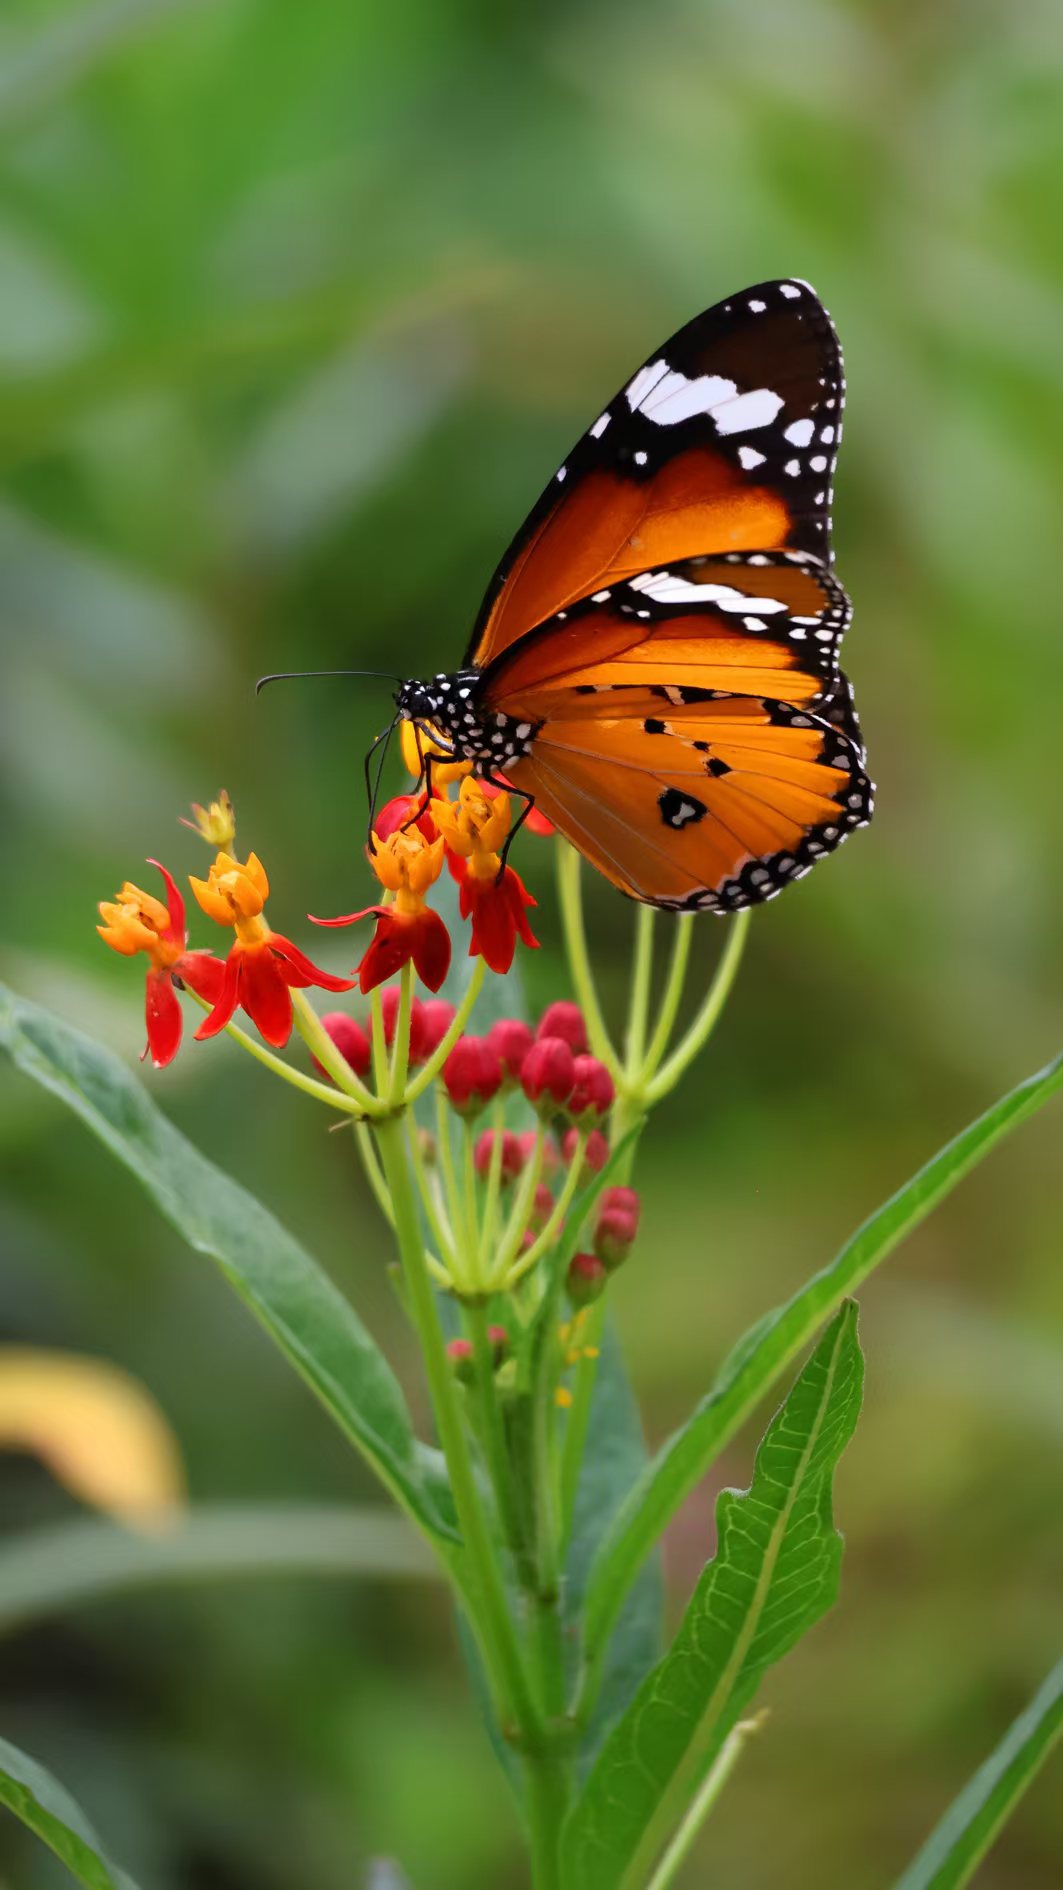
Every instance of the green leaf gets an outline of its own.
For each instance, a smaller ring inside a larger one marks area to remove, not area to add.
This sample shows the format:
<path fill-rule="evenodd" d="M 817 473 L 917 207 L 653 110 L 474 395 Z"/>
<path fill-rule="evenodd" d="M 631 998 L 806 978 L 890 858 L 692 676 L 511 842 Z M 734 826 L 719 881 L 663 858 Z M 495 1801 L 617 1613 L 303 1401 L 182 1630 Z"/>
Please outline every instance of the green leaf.
<path fill-rule="evenodd" d="M 849 1301 L 836 1316 L 771 1424 L 758 1450 L 751 1488 L 743 1494 L 724 1490 L 717 1504 L 718 1550 L 702 1575 L 676 1640 L 648 1678 L 608 1739 L 563 1835 L 564 1883 L 572 1890 L 632 1890 L 641 1886 L 659 1851 L 717 1757 L 769 1665 L 779 1660 L 832 1603 L 837 1592 L 842 1542 L 832 1523 L 832 1473 L 854 1428 L 860 1405 L 863 1369 L 856 1332 L 857 1306 Z"/>
<path fill-rule="evenodd" d="M 438 1578 L 440 1566 L 418 1534 L 394 1510 L 296 1502 L 265 1504 L 201 1504 L 189 1509 L 173 1526 L 155 1532 L 135 1531 L 93 1516 L 4 1537 L 0 1550 L 0 1636 L 72 1608 L 132 1590 L 171 1584 L 286 1575 L 401 1580 Z"/>
<path fill-rule="evenodd" d="M 50 1773 L 17 1748 L 0 1738 L 0 1804 L 12 1812 L 50 1848 L 86 1890 L 137 1890 L 131 1878 L 109 1859 L 95 1831 L 73 1799 Z"/>
<path fill-rule="evenodd" d="M 566 1572 L 565 1617 L 573 1627 L 580 1617 L 588 1575 L 601 1538 L 646 1463 L 646 1449 L 638 1410 L 616 1336 L 606 1325 L 593 1395 L 589 1431 L 594 1446 L 583 1457 Z M 581 1759 L 586 1766 L 593 1759 L 609 1726 L 619 1717 L 662 1651 L 664 1608 L 663 1579 L 658 1554 L 647 1559 L 628 1595 L 606 1650 L 594 1712 L 581 1737 Z"/>
<path fill-rule="evenodd" d="M 898 1883 L 894 1890 L 963 1890 L 1063 1732 L 1063 1661 L 1058 1662 L 1035 1697 L 1013 1723 L 995 1750 L 968 1782 Z"/>
<path fill-rule="evenodd" d="M 140 1181 L 165 1218 L 195 1250 L 215 1259 L 229 1282 L 407 1512 L 436 1537 L 454 1538 L 445 1517 L 447 1493 L 434 1455 L 417 1445 L 402 1392 L 385 1359 L 353 1310 L 315 1261 L 254 1197 L 205 1159 L 159 1111 L 121 1060 L 50 1013 L 0 986 L 0 1042 L 20 1069 L 66 1103 Z"/>
<path fill-rule="evenodd" d="M 841 1303 L 1008 1132 L 1019 1125 L 1063 1088 L 1063 1055 L 1014 1089 L 935 1155 L 918 1173 L 863 1224 L 828 1266 L 813 1276 L 790 1300 L 765 1316 L 738 1342 L 721 1368 L 716 1383 L 687 1422 L 666 1441 L 632 1489 L 598 1553 L 588 1586 L 586 1625 L 588 1659 L 596 1662 L 635 1574 L 676 1511 L 774 1383 Z"/>

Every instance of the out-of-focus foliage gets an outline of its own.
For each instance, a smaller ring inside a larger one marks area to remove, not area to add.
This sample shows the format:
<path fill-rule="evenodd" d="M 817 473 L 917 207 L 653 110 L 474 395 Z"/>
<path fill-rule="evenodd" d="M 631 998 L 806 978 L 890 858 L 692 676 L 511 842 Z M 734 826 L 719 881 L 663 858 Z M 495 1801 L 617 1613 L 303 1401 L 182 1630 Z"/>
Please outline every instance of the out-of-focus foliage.
<path fill-rule="evenodd" d="M 808 276 L 833 310 L 846 348 L 851 398 L 836 501 L 839 569 L 857 604 L 847 647 L 881 796 L 874 827 L 755 921 L 748 964 L 710 1057 L 669 1103 L 644 1144 L 645 1237 L 614 1291 L 654 1439 L 701 1394 L 734 1334 L 824 1260 L 851 1226 L 951 1132 L 1058 1046 L 1062 908 L 1058 580 L 1063 410 L 1063 37 L 1054 0 L 941 7 L 868 0 L 586 0 L 534 9 L 263 0 L 7 0 L 0 19 L 0 629 L 3 640 L 3 971 L 132 1056 L 141 1048 L 141 976 L 98 946 L 93 907 L 149 854 L 201 871 L 204 853 L 175 817 L 225 784 L 275 886 L 270 916 L 305 941 L 301 914 L 360 904 L 361 754 L 388 711 L 387 685 L 305 683 L 251 696 L 263 670 L 344 663 L 427 671 L 455 662 L 496 555 L 575 436 L 653 343 L 708 301 L 770 273 Z M 711 1824 L 714 1878 L 753 1890 L 876 1889 L 898 1869 L 1058 1652 L 1063 1521 L 1063 1279 L 1059 1267 L 1058 1124 L 1045 1117 L 976 1176 L 866 1293 L 867 1409 L 837 1490 L 849 1546 L 841 1606 L 765 1689 L 773 1714 Z M 460 1676 L 443 1601 L 430 1589 L 277 1581 L 98 1602 L 5 1648 L 0 1727 L 62 1775 L 136 1876 L 159 1890 L 349 1886 L 360 1859 L 393 1851 L 417 1890 L 520 1885 L 513 1817 Z M 76 1128 L 5 1072 L 0 1102 L 4 1162 L 2 1335 L 111 1357 L 148 1383 L 177 1429 L 197 1499 L 365 1497 L 363 1474 L 249 1321 Z M 343 1138 L 225 1045 L 187 1048 L 153 1090 L 190 1136 L 248 1184 L 329 1264 L 420 1397 L 383 1263 L 387 1245 Z M 1044 1780 L 984 1870 L 985 1890 L 1052 1890 L 1063 1846 L 1059 1794 Z M 60 1517 L 66 1502 L 32 1464 L 3 1467 L 4 1528 Z M 677 1613 L 710 1546 L 711 1489 L 673 1530 L 668 1568 Z M 625 910 L 603 885 L 592 898 L 596 959 L 620 998 Z M 554 919 L 544 843 L 526 842 L 521 864 L 545 908 L 533 996 L 552 993 Z M 58 1869 L 5 1826 L 0 1867 L 23 1890 L 52 1890 Z M 750 1439 L 728 1452 L 727 1478 L 748 1480 Z"/>

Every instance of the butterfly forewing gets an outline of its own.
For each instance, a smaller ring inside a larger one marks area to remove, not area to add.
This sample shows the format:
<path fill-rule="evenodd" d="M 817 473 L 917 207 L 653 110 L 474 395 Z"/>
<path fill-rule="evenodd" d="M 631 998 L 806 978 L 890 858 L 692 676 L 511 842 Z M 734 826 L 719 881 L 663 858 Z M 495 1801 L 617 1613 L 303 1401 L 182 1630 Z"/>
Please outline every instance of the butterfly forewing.
<path fill-rule="evenodd" d="M 839 345 L 828 315 L 808 285 L 795 279 L 757 285 L 696 317 L 652 355 L 597 418 L 540 498 L 494 575 L 475 628 L 467 660 L 482 668 L 532 629 L 580 599 L 647 570 L 706 554 L 804 550 L 829 563 L 829 492 L 841 426 L 844 386 Z"/>

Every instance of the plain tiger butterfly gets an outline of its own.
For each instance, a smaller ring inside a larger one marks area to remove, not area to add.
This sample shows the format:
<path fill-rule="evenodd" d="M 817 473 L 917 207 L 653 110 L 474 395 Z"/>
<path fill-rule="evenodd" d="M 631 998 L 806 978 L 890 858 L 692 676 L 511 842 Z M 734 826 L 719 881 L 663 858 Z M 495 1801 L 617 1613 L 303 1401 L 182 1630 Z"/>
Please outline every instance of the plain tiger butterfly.
<path fill-rule="evenodd" d="M 639 901 L 679 910 L 731 911 L 769 899 L 870 819 L 874 800 L 850 686 L 839 666 L 839 648 L 852 608 L 832 569 L 829 508 L 845 398 L 841 352 L 831 320 L 808 284 L 781 279 L 748 289 L 695 318 L 652 355 L 595 420 L 538 500 L 494 573 L 461 670 L 400 687 L 397 710 L 449 756 L 471 761 L 478 776 L 513 788 L 614 884 Z"/>

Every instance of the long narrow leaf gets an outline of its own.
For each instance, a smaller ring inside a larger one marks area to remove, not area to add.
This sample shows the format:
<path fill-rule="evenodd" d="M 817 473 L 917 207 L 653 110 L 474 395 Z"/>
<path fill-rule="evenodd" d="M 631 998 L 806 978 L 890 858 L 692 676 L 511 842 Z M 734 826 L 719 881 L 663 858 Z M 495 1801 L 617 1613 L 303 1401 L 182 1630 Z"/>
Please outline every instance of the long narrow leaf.
<path fill-rule="evenodd" d="M 971 1778 L 897 1884 L 894 1890 L 963 1890 L 1063 1732 L 1063 1661 L 1058 1662 L 1029 1706 L 1017 1717 L 993 1753 Z"/>
<path fill-rule="evenodd" d="M 827 1267 L 813 1276 L 790 1300 L 767 1315 L 746 1334 L 723 1364 L 717 1382 L 686 1423 L 665 1442 L 633 1489 L 599 1549 L 587 1592 L 587 1650 L 592 1664 L 598 1657 L 635 1574 L 677 1509 L 781 1374 L 810 1341 L 821 1324 L 1009 1131 L 1018 1126 L 1063 1088 L 1062 1055 L 1043 1070 L 1014 1089 L 941 1150 L 917 1174 L 866 1221 Z"/>
<path fill-rule="evenodd" d="M 137 1890 L 131 1878 L 107 1857 L 99 1837 L 69 1794 L 47 1770 L 9 1742 L 0 1739 L 0 1804 L 14 1814 L 48 1846 L 86 1890 Z"/>
<path fill-rule="evenodd" d="M 856 1334 L 856 1307 L 851 1301 L 838 1313 L 771 1424 L 758 1450 L 752 1486 L 743 1494 L 725 1490 L 717 1505 L 718 1551 L 701 1578 L 676 1640 L 642 1686 L 606 1742 L 564 1833 L 563 1850 L 565 1890 L 641 1890 L 650 1868 L 755 1692 L 765 1670 L 787 1652 L 836 1597 L 842 1546 L 832 1515 L 832 1473 L 857 1421 L 862 1387 L 862 1360 Z"/>
<path fill-rule="evenodd" d="M 161 1212 L 193 1249 L 211 1257 L 336 1421 L 407 1511 L 438 1538 L 454 1535 L 439 1509 L 445 1498 L 434 1455 L 418 1450 L 403 1394 L 385 1359 L 350 1305 L 307 1252 L 254 1197 L 205 1159 L 156 1108 L 144 1089 L 118 1058 L 52 1014 L 0 986 L 0 1040 L 20 1069 L 67 1104 L 138 1179 Z"/>

